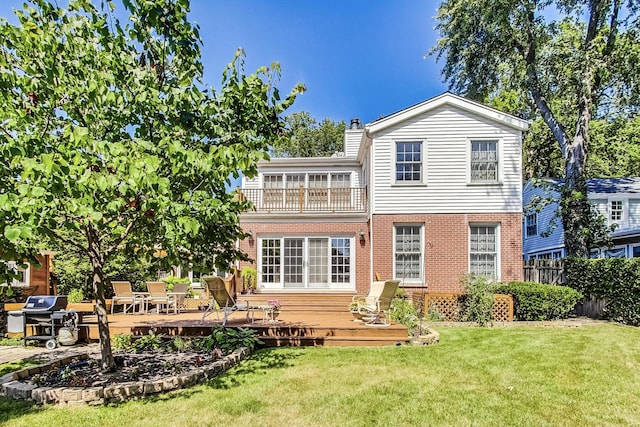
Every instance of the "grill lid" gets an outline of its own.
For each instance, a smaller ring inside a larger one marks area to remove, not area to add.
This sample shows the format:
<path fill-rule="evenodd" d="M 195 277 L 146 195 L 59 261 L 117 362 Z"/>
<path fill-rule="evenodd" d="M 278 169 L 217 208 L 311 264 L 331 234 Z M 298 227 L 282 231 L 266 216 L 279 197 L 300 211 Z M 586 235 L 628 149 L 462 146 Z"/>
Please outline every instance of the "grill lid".
<path fill-rule="evenodd" d="M 22 310 L 27 312 L 54 311 L 65 309 L 67 305 L 67 296 L 29 296 L 26 301 Z"/>

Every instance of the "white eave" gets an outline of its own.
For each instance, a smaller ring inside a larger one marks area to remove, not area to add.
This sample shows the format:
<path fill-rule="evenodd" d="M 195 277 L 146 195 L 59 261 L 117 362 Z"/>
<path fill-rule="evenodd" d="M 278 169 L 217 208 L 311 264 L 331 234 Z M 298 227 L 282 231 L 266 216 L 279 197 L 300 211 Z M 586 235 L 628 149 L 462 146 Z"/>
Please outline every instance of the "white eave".
<path fill-rule="evenodd" d="M 350 167 L 356 167 L 360 166 L 360 162 L 355 157 L 306 157 L 304 158 L 272 158 L 269 160 L 262 160 L 258 162 L 258 169 L 277 168 L 285 167 L 290 168 L 325 167 L 333 167 L 337 166 Z"/>
<path fill-rule="evenodd" d="M 529 122 L 527 121 L 476 102 L 468 100 L 462 97 L 447 92 L 435 97 L 370 123 L 365 126 L 366 132 L 370 136 L 385 129 L 398 124 L 413 117 L 445 105 L 451 105 L 489 119 L 503 124 L 521 131 L 527 130 L 529 126 Z"/>

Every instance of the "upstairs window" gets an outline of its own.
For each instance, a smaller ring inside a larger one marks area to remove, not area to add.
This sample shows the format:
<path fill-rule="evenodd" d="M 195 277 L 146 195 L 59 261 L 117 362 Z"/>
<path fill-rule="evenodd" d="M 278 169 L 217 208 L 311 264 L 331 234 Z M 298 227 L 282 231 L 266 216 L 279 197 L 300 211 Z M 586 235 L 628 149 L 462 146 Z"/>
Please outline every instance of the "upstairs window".
<path fill-rule="evenodd" d="M 396 182 L 401 183 L 409 183 L 422 182 L 422 162 L 423 158 L 422 153 L 422 142 L 396 142 Z"/>
<path fill-rule="evenodd" d="M 622 221 L 623 217 L 623 204 L 622 200 L 611 200 L 609 206 L 610 207 L 609 212 L 609 216 L 610 222 L 616 223 Z"/>
<path fill-rule="evenodd" d="M 532 213 L 534 214 L 530 214 L 526 215 L 526 237 L 530 237 L 537 236 L 538 232 L 537 227 L 537 213 Z"/>
<path fill-rule="evenodd" d="M 471 183 L 498 183 L 498 153 L 497 149 L 498 145 L 497 141 L 471 141 L 470 179 Z"/>

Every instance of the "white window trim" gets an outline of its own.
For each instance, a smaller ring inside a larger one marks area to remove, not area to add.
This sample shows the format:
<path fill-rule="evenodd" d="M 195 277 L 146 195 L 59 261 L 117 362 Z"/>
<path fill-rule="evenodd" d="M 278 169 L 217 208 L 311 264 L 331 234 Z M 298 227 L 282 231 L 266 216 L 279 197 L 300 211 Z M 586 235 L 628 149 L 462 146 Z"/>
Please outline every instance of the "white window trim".
<path fill-rule="evenodd" d="M 504 173 L 504 143 L 502 138 L 496 137 L 480 137 L 476 138 L 466 137 L 466 177 L 467 185 L 472 186 L 490 186 L 503 185 Z M 497 146 L 496 149 L 498 158 L 497 179 L 495 182 L 473 182 L 471 179 L 471 161 L 472 143 L 475 142 L 496 142 Z"/>
<path fill-rule="evenodd" d="M 627 205 L 624 199 L 618 197 L 616 198 L 611 198 L 607 200 L 607 211 L 608 221 L 609 225 L 614 224 L 622 225 L 626 223 L 627 209 Z M 612 210 L 611 208 L 612 202 L 621 202 L 621 216 L 620 220 L 612 220 Z"/>
<path fill-rule="evenodd" d="M 427 144 L 425 139 L 410 139 L 404 140 L 392 140 L 392 154 L 390 171 L 391 169 L 391 185 L 404 187 L 411 186 L 423 186 L 427 184 L 427 165 L 426 161 L 427 157 Z M 421 143 L 421 181 L 397 181 L 397 147 L 398 143 Z"/>
<path fill-rule="evenodd" d="M 11 287 L 20 288 L 25 288 L 30 286 L 31 266 L 28 262 L 26 265 L 28 266 L 25 269 L 19 268 L 18 264 L 14 261 L 9 261 L 5 263 L 10 267 L 15 269 L 19 271 L 23 271 L 23 276 L 25 279 L 25 281 L 21 282 L 16 279 L 12 279 Z M 6 287 L 8 283 L 0 283 L 0 286 Z"/>
<path fill-rule="evenodd" d="M 536 237 L 539 235 L 538 230 L 538 213 L 536 212 L 532 212 L 534 213 L 529 213 L 525 215 L 525 237 L 528 238 Z M 535 220 L 535 233 L 533 234 L 529 234 L 528 231 L 529 226 L 528 221 L 529 216 L 534 216 Z"/>
<path fill-rule="evenodd" d="M 472 222 L 468 224 L 468 244 L 467 248 L 468 266 L 467 271 L 471 274 L 471 227 L 495 227 L 496 233 L 496 276 L 495 280 L 500 282 L 501 278 L 501 223 L 484 222 Z"/>
<path fill-rule="evenodd" d="M 393 251 L 392 255 L 393 259 L 393 277 L 397 280 L 401 280 L 403 283 L 420 284 L 424 283 L 425 270 L 425 249 L 424 251 L 425 243 L 425 227 L 424 223 L 393 223 Z M 420 278 L 405 278 L 401 276 L 401 272 L 396 271 L 396 241 L 397 227 L 401 226 L 420 227 L 420 246 L 421 250 L 420 265 Z"/>
<path fill-rule="evenodd" d="M 329 281 L 327 290 L 354 290 L 356 277 L 355 265 L 356 251 L 356 240 L 354 235 L 342 234 L 306 235 L 302 236 L 296 235 L 269 234 L 261 235 L 257 238 L 257 258 L 256 262 L 258 275 L 257 286 L 266 290 L 282 290 L 289 289 L 313 291 L 319 288 L 309 286 L 308 270 L 310 253 L 309 248 L 309 238 L 320 239 L 325 238 L 329 240 L 328 249 L 329 271 L 328 269 Z M 303 246 L 304 253 L 303 266 L 304 286 L 299 288 L 285 288 L 284 283 L 284 239 L 301 239 L 304 241 Z M 350 282 L 344 283 L 331 283 L 331 239 L 335 238 L 344 239 L 349 239 L 351 251 L 350 256 Z M 262 283 L 262 240 L 278 239 L 281 241 L 280 264 L 280 282 L 274 283 Z"/>

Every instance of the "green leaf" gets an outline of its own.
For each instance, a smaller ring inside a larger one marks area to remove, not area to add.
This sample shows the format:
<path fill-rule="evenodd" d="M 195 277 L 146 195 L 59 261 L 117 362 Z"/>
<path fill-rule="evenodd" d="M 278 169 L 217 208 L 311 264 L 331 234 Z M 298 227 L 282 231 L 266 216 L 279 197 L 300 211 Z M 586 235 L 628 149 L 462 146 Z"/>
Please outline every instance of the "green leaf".
<path fill-rule="evenodd" d="M 12 243 L 14 243 L 19 239 L 21 232 L 19 228 L 12 228 L 6 227 L 4 231 L 4 235 L 6 239 L 7 239 Z"/>

